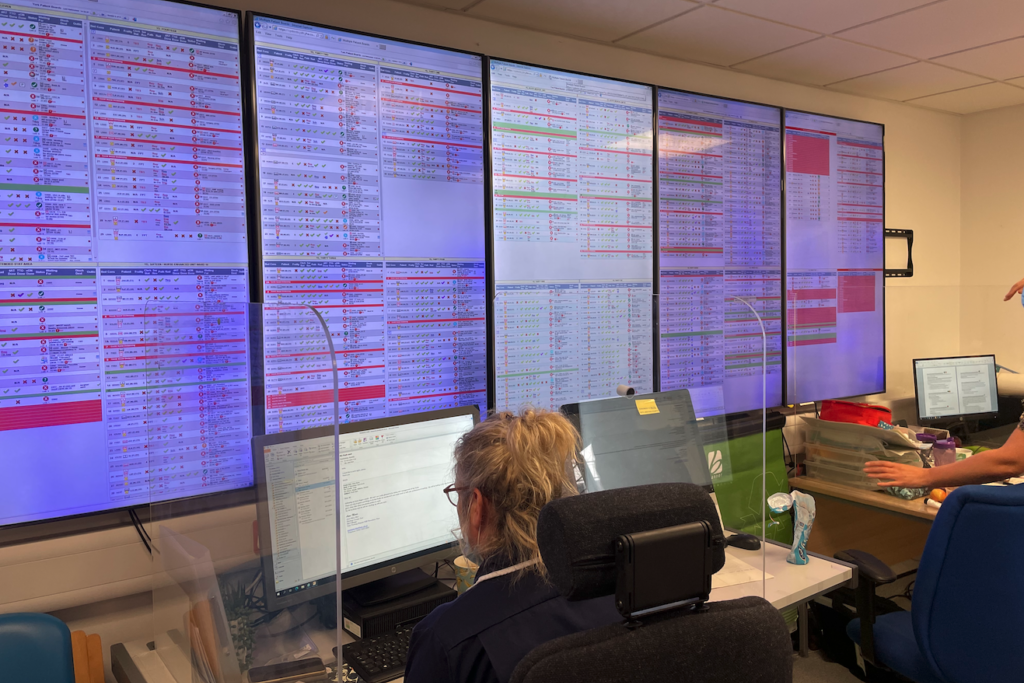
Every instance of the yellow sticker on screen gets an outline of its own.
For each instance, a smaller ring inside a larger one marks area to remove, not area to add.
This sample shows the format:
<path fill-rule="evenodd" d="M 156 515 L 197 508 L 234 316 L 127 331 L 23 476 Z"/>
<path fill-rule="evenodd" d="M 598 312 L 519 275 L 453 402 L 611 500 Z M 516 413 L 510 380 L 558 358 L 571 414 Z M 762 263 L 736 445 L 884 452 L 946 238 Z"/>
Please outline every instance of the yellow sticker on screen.
<path fill-rule="evenodd" d="M 635 402 L 639 415 L 645 415 L 656 414 L 660 413 L 659 409 L 656 403 L 655 399 L 637 399 Z"/>

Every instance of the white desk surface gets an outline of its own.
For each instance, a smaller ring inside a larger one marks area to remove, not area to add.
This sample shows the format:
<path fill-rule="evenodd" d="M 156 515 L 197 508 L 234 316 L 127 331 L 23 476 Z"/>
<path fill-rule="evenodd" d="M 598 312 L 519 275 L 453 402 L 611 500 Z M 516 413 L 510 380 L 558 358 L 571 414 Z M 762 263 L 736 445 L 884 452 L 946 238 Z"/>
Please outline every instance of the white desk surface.
<path fill-rule="evenodd" d="M 766 599 L 776 608 L 781 610 L 811 600 L 817 596 L 841 586 L 854 578 L 854 568 L 840 562 L 812 555 L 808 565 L 794 565 L 786 562 L 789 546 L 767 542 L 765 546 L 765 569 L 772 577 L 763 583 L 759 581 L 712 589 L 711 601 L 723 601 L 752 596 L 762 596 L 762 589 L 766 590 Z M 156 653 L 147 651 L 144 641 L 135 641 L 124 645 L 149 683 L 175 683 L 174 679 L 164 666 Z M 306 633 L 319 649 L 318 655 L 326 664 L 333 664 L 335 659 L 332 650 L 336 645 L 336 632 L 315 627 L 318 622 L 314 621 L 306 629 Z M 758 569 L 762 566 L 762 551 L 748 551 L 728 546 L 726 553 Z M 352 642 L 353 638 L 343 630 L 342 643 Z"/>
<path fill-rule="evenodd" d="M 711 601 L 723 601 L 752 596 L 763 596 L 775 607 L 780 610 L 811 600 L 815 597 L 841 586 L 854 578 L 854 569 L 850 566 L 837 561 L 811 555 L 809 565 L 796 565 L 785 562 L 790 547 L 769 542 L 765 546 L 765 570 L 772 578 L 765 580 L 763 587 L 760 581 L 713 589 L 710 597 Z M 748 551 L 729 546 L 725 552 L 760 570 L 762 566 L 762 551 Z M 762 594 L 763 588 L 767 594 Z"/>

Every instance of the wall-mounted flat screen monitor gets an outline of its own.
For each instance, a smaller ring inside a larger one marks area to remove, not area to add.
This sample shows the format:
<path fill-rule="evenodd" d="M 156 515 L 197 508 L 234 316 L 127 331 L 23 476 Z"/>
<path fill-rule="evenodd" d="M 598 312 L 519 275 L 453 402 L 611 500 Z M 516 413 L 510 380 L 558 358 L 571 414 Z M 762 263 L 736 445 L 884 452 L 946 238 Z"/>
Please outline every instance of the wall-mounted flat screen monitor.
<path fill-rule="evenodd" d="M 552 409 L 567 403 L 615 395 L 617 385 L 626 384 L 645 394 L 655 389 L 652 317 L 654 227 L 653 88 L 644 85 L 491 59 L 490 72 L 495 297 L 494 301 L 496 408 L 515 408 L 525 404 Z"/>
<path fill-rule="evenodd" d="M 338 365 L 340 420 L 351 422 L 468 405 L 487 410 L 483 60 L 480 56 L 258 15 L 251 15 L 254 57 L 263 297 L 266 304 L 314 306 L 330 330 Z M 267 433 L 331 424 L 333 417 L 331 359 L 289 353 L 278 337 L 292 333 L 285 329 L 265 337 Z"/>
<path fill-rule="evenodd" d="M 0 134 L 4 139 L 0 184 L 2 248 L 0 252 L 0 525 L 46 520 L 252 485 L 247 340 L 248 263 L 240 53 L 240 18 L 237 12 L 158 0 L 14 0 L 0 7 L 0 51 L 5 79 L 0 97 Z"/>
<path fill-rule="evenodd" d="M 785 116 L 786 202 L 786 287 L 787 403 L 798 403 L 885 392 L 884 290 L 884 130 L 883 125 L 787 110 Z"/>
<path fill-rule="evenodd" d="M 782 404 L 782 157 L 781 112 L 778 108 L 664 89 L 658 89 L 659 297 L 660 390 L 688 389 L 698 417 L 750 410 Z"/>

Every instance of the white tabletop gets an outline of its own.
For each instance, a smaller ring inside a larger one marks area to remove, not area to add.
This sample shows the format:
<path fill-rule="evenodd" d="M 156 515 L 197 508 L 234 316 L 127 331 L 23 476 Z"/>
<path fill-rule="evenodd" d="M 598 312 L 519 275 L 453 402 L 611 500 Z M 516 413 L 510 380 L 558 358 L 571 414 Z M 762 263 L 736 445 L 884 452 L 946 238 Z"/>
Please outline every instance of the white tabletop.
<path fill-rule="evenodd" d="M 710 600 L 722 601 L 751 596 L 765 597 L 774 607 L 781 610 L 810 600 L 819 595 L 839 587 L 854 578 L 854 569 L 846 564 L 813 555 L 809 556 L 810 562 L 806 565 L 794 565 L 785 561 L 790 547 L 769 542 L 764 545 L 764 569 L 772 577 L 763 582 L 759 581 L 712 589 Z M 762 565 L 762 552 L 742 550 L 734 547 L 728 547 L 725 552 L 761 571 Z"/>

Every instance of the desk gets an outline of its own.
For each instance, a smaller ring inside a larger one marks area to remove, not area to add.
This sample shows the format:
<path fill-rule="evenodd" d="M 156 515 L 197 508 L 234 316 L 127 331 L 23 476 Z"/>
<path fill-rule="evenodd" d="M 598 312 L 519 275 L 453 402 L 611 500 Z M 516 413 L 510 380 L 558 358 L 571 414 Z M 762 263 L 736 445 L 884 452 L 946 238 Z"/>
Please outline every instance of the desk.
<path fill-rule="evenodd" d="M 808 544 L 810 551 L 829 557 L 840 551 L 854 549 L 868 551 L 890 566 L 908 560 L 919 560 L 938 509 L 924 504 L 923 499 L 906 501 L 881 491 L 870 491 L 806 477 L 790 478 L 790 488 L 813 494 L 816 504 L 816 516 Z"/>
<path fill-rule="evenodd" d="M 711 594 L 711 601 L 723 601 L 752 596 L 762 596 L 762 586 L 766 591 L 766 599 L 779 610 L 798 605 L 801 624 L 801 652 L 806 653 L 807 616 L 806 603 L 816 597 L 843 585 L 856 583 L 856 569 L 851 565 L 826 557 L 812 555 L 809 565 L 799 566 L 786 563 L 789 547 L 769 540 L 765 546 L 765 561 L 767 572 L 773 576 L 763 583 L 759 581 L 714 589 Z M 119 683 L 186 683 L 176 680 L 164 665 L 157 653 L 149 650 L 144 639 L 115 645 L 111 649 L 112 668 L 126 673 L 115 676 Z M 305 632 L 317 646 L 321 658 L 328 664 L 334 663 L 332 649 L 336 644 L 336 631 L 328 631 L 318 627 L 317 622 L 312 622 Z M 727 553 L 757 568 L 761 567 L 761 552 L 727 547 Z M 352 636 L 342 631 L 342 643 L 352 642 Z"/>

